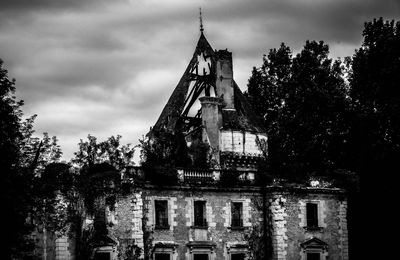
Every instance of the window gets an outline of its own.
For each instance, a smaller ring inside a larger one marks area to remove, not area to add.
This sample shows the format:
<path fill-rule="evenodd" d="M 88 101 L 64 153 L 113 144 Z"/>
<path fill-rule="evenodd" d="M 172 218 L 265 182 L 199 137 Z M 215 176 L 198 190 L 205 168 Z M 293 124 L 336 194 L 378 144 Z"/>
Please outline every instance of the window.
<path fill-rule="evenodd" d="M 155 253 L 155 260 L 170 260 L 170 254 L 166 253 Z"/>
<path fill-rule="evenodd" d="M 308 227 L 314 228 L 318 227 L 318 204 L 316 203 L 308 203 L 307 202 L 306 207 L 307 226 Z"/>
<path fill-rule="evenodd" d="M 242 204 L 241 202 L 233 202 L 231 206 L 231 214 L 232 212 L 231 219 L 231 227 L 243 227 L 242 213 L 243 209 Z"/>
<path fill-rule="evenodd" d="M 320 260 L 320 253 L 307 253 L 307 260 Z"/>
<path fill-rule="evenodd" d="M 168 221 L 168 201 L 166 200 L 155 200 L 155 228 L 169 228 Z"/>
<path fill-rule="evenodd" d="M 94 259 L 97 260 L 109 260 L 111 259 L 110 254 L 109 252 L 96 252 Z"/>
<path fill-rule="evenodd" d="M 206 214 L 206 202 L 204 201 L 194 201 L 194 226 L 199 227 L 207 227 Z"/>
<path fill-rule="evenodd" d="M 208 260 L 209 258 L 208 259 L 208 254 L 194 254 L 193 256 L 193 260 Z"/>
<path fill-rule="evenodd" d="M 245 254 L 243 253 L 234 253 L 236 254 L 231 254 L 231 260 L 244 260 L 245 258 Z"/>

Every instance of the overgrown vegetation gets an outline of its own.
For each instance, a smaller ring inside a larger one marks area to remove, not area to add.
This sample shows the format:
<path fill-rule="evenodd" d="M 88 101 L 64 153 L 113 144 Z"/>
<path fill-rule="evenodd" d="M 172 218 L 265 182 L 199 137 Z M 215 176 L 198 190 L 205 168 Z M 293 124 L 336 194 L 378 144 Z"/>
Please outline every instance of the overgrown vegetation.
<path fill-rule="evenodd" d="M 9 78 L 8 72 L 3 66 L 2 60 L 0 61 L 0 179 L 3 186 L 1 190 L 1 200 L 6 224 L 3 230 L 6 238 L 2 254 L 5 259 L 21 257 L 25 252 L 31 250 L 32 242 L 26 237 L 37 226 L 33 220 L 38 221 L 44 227 L 51 228 L 47 223 L 49 218 L 54 218 L 59 204 L 53 202 L 58 198 L 50 186 L 51 182 L 44 171 L 46 166 L 50 163 L 58 162 L 62 153 L 55 137 L 50 137 L 46 132 L 42 138 L 34 136 L 33 125 L 36 115 L 29 117 L 24 120 L 22 111 L 23 101 L 18 101 L 15 95 L 15 80 Z M 47 197 L 41 196 L 43 191 Z"/>
<path fill-rule="evenodd" d="M 211 164 L 211 159 L 209 151 L 209 146 L 199 140 L 193 142 L 189 148 L 182 133 L 172 133 L 165 130 L 153 130 L 145 139 L 140 140 L 142 168 L 145 174 L 145 179 L 153 184 L 160 185 L 176 184 L 178 180 L 177 172 L 176 169 L 180 167 L 187 168 L 210 168 Z"/>
<path fill-rule="evenodd" d="M 362 233 L 363 226 L 359 219 L 369 219 L 368 223 L 372 223 L 379 218 L 379 211 L 371 209 L 371 205 L 380 205 L 384 208 L 390 208 L 396 195 L 395 173 L 398 168 L 397 160 L 400 156 L 400 73 L 400 21 L 385 21 L 381 18 L 365 23 L 363 34 L 364 39 L 362 45 L 353 56 L 342 60 L 333 60 L 328 57 L 329 49 L 324 42 L 307 41 L 300 53 L 293 57 L 290 48 L 283 44 L 277 49 L 272 49 L 264 56 L 262 67 L 254 68 L 249 82 L 247 94 L 255 108 L 264 119 L 265 126 L 268 130 L 268 159 L 262 171 L 276 177 L 300 183 L 311 178 L 327 178 L 335 181 L 336 186 L 346 187 L 350 193 L 349 202 L 349 221 L 351 245 L 354 257 L 361 253 L 362 243 L 370 243 L 355 235 Z M 390 236 L 386 232 L 379 228 L 374 230 L 375 237 Z M 393 224 L 395 219 L 385 220 Z M 385 197 L 383 201 L 377 198 Z"/>

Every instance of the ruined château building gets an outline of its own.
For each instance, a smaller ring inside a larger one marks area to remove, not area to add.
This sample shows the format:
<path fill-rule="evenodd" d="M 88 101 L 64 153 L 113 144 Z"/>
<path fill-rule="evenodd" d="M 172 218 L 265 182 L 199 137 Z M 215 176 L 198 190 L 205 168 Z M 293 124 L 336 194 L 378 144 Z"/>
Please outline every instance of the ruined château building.
<path fill-rule="evenodd" d="M 345 193 L 342 189 L 321 187 L 317 185 L 298 186 L 276 181 L 269 185 L 258 185 L 259 165 L 266 156 L 266 131 L 253 112 L 250 105 L 234 80 L 232 67 L 232 53 L 227 50 L 213 50 L 206 38 L 201 27 L 201 34 L 192 58 L 188 66 L 149 135 L 150 139 L 160 131 L 182 135 L 188 147 L 200 142 L 208 145 L 209 167 L 200 169 L 183 167 L 175 169 L 179 180 L 174 184 L 157 185 L 144 181 L 124 194 L 118 195 L 112 206 L 105 204 L 103 198 L 98 198 L 96 214 L 88 214 L 83 223 L 83 230 L 102 225 L 107 231 L 90 244 L 90 258 L 97 259 L 212 260 L 222 259 L 233 260 L 255 259 L 340 260 L 348 259 L 348 241 L 346 215 L 347 205 Z M 74 240 L 65 236 L 55 240 L 55 259 L 75 259 Z M 135 177 L 144 174 L 138 167 L 123 175 L 123 182 L 135 182 Z"/>

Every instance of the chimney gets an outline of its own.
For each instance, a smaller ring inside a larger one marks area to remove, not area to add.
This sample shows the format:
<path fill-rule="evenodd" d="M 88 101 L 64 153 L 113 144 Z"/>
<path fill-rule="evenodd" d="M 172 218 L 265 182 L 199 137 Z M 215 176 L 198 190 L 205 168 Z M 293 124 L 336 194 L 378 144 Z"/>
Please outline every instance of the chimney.
<path fill-rule="evenodd" d="M 210 147 L 211 147 L 214 159 L 219 163 L 219 149 L 220 129 L 222 126 L 222 116 L 220 108 L 222 103 L 221 99 L 217 97 L 210 97 L 204 96 L 199 99 L 201 103 L 202 115 L 202 121 L 203 131 L 202 136 L 203 142 L 209 143 Z"/>
<path fill-rule="evenodd" d="M 226 50 L 219 50 L 216 54 L 217 58 L 216 65 L 216 88 L 217 96 L 223 98 L 223 109 L 235 109 L 234 102 L 233 74 L 232 63 L 232 53 Z"/>

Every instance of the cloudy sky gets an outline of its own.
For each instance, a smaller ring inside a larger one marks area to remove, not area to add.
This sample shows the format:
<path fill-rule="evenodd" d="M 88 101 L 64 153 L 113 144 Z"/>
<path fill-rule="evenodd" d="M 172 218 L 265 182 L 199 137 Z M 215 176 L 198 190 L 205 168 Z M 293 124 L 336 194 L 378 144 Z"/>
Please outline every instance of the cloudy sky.
<path fill-rule="evenodd" d="M 38 133 L 46 132 L 59 137 L 66 161 L 72 157 L 78 142 L 89 134 L 95 135 L 101 140 L 112 135 L 122 134 L 124 143 L 136 144 L 155 122 L 173 89 L 187 66 L 199 36 L 198 8 L 202 6 L 205 34 L 214 49 L 228 49 L 233 52 L 234 76 L 240 87 L 245 90 L 252 67 L 260 65 L 264 53 L 284 42 L 296 52 L 301 49 L 306 40 L 323 40 L 330 45 L 332 58 L 349 56 L 360 46 L 363 23 L 378 17 L 400 20 L 400 1 L 396 0 L 192 0 L 130 0 L 70 0 L 0 0 L 0 57 L 9 71 L 9 75 L 17 80 L 17 97 L 25 100 L 24 115 L 39 114 L 34 127 Z"/>

